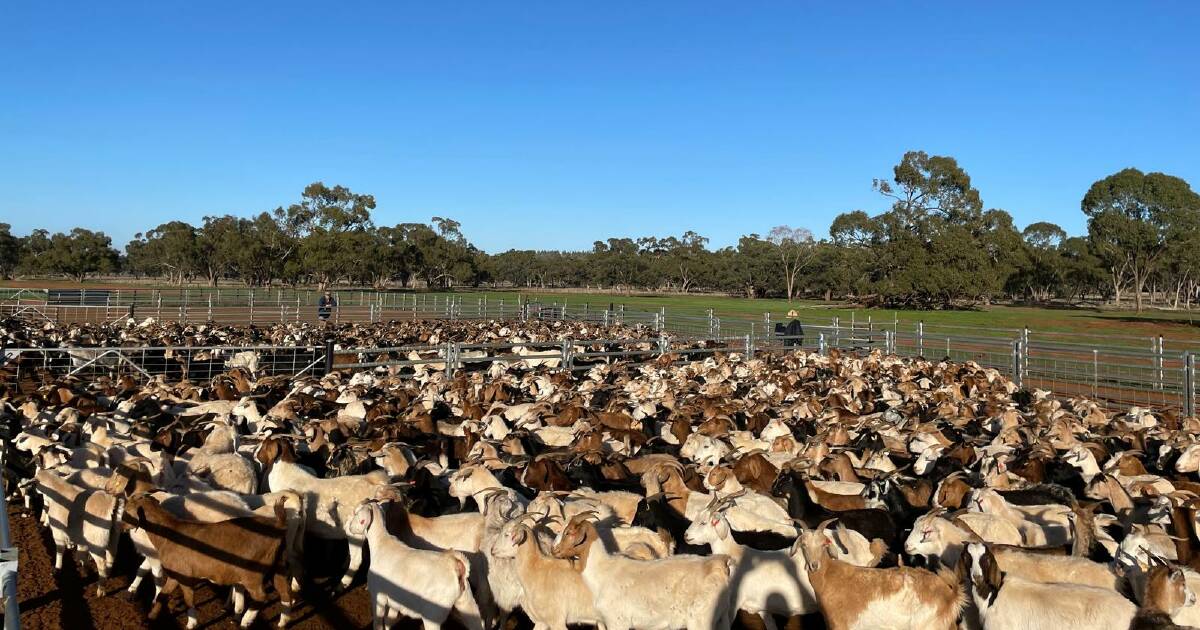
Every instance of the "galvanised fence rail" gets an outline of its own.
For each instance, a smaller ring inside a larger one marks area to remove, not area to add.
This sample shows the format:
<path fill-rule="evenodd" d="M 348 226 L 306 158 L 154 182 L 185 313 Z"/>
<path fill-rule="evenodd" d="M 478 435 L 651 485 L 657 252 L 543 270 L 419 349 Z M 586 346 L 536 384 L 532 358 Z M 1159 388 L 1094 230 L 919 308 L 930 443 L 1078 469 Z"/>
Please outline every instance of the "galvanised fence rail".
<path fill-rule="evenodd" d="M 706 341 L 748 352 L 780 350 L 798 347 L 818 352 L 879 350 L 896 355 L 970 361 L 999 370 L 1024 387 L 1046 389 L 1060 395 L 1087 397 L 1115 405 L 1175 409 L 1191 416 L 1196 410 L 1195 356 L 1200 353 L 1200 340 L 1190 340 L 943 325 L 865 317 L 819 318 L 807 311 L 793 323 L 772 321 L 769 313 L 760 318 L 717 317 L 711 309 L 704 315 L 628 308 L 620 304 L 546 303 L 445 294 L 341 291 L 330 319 L 336 322 L 374 322 L 430 319 L 565 320 L 633 326 L 650 335 L 683 341 Z M 80 290 L 0 289 L 0 315 L 49 322 L 115 322 L 151 318 L 196 323 L 244 324 L 317 323 L 317 291 L 283 289 L 223 289 L 137 290 Z M 180 374 L 179 356 L 197 356 L 195 347 L 172 359 L 165 356 L 170 348 L 120 349 L 121 359 L 111 354 L 96 359 L 98 365 L 132 362 L 148 374 Z M 324 350 L 317 348 L 304 353 L 291 349 L 259 349 L 263 369 L 271 373 L 302 373 Z M 38 351 L 44 367 L 77 369 L 81 361 L 78 350 Z M 190 376 L 218 367 L 201 351 Z M 445 361 L 446 349 L 440 348 L 441 355 L 430 362 Z M 240 349 L 211 349 L 226 354 Z"/>

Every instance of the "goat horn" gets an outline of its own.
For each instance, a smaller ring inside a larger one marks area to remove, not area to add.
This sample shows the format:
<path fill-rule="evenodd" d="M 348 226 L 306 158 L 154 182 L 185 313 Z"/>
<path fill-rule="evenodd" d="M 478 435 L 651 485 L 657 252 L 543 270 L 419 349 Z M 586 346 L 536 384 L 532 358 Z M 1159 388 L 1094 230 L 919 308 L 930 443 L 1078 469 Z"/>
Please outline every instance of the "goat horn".
<path fill-rule="evenodd" d="M 527 512 L 519 515 L 513 519 L 515 522 L 519 523 L 525 520 L 533 519 L 536 522 L 539 518 L 540 515 L 532 513 Z"/>

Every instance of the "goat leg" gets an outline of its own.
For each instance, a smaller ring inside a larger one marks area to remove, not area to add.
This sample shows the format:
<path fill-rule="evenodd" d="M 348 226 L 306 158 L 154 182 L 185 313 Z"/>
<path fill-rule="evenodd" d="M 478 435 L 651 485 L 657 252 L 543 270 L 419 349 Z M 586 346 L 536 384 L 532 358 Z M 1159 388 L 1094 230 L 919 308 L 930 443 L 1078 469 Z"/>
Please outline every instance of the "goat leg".
<path fill-rule="evenodd" d="M 150 571 L 146 567 L 145 569 L 146 562 L 144 562 L 137 570 L 134 578 L 126 589 L 129 594 L 136 594 L 139 587 L 146 574 Z"/>
<path fill-rule="evenodd" d="M 151 620 L 155 620 L 161 612 L 164 602 L 167 601 L 171 593 L 179 586 L 179 582 L 173 577 L 167 577 L 164 581 L 162 587 L 155 595 L 153 606 L 147 616 Z"/>
<path fill-rule="evenodd" d="M 195 606 L 195 595 L 194 590 L 190 585 L 180 584 L 180 589 L 185 603 L 187 607 L 187 630 L 194 630 L 198 624 L 198 612 Z"/>
<path fill-rule="evenodd" d="M 282 606 L 282 610 L 278 623 L 278 628 L 285 628 L 290 621 L 293 604 L 293 592 L 290 587 L 290 580 L 287 574 L 283 572 L 279 572 L 272 576 L 274 586 L 279 596 Z"/>
<path fill-rule="evenodd" d="M 344 589 L 348 588 L 352 582 L 362 562 L 363 548 L 363 539 L 355 536 L 347 537 L 349 553 L 349 563 L 340 583 L 340 587 Z"/>

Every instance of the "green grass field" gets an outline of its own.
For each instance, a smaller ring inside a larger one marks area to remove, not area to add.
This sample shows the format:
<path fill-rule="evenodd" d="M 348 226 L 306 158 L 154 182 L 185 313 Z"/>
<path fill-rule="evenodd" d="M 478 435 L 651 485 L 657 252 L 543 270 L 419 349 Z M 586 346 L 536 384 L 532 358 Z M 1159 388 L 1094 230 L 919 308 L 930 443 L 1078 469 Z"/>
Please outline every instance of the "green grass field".
<path fill-rule="evenodd" d="M 1114 337 L 1149 337 L 1161 335 L 1168 339 L 1200 341 L 1200 312 L 1145 311 L 1141 315 L 1129 310 L 1109 310 L 1012 306 L 989 306 L 971 310 L 935 310 L 931 311 L 851 308 L 814 301 L 796 301 L 790 304 L 785 299 L 753 299 L 708 295 L 674 295 L 664 296 L 520 292 L 524 296 L 534 298 L 548 304 L 589 305 L 603 310 L 608 304 L 625 304 L 627 308 L 654 310 L 664 306 L 669 314 L 704 315 L 710 307 L 718 317 L 755 318 L 761 320 L 765 313 L 770 313 L 772 321 L 783 321 L 789 309 L 796 309 L 804 321 L 829 321 L 838 316 L 844 325 L 852 321 L 899 322 L 903 328 L 923 321 L 929 326 L 957 326 L 1014 330 L 1028 326 L 1033 332 L 1083 333 Z M 465 303 L 486 295 L 488 300 L 515 300 L 516 292 L 460 293 Z"/>

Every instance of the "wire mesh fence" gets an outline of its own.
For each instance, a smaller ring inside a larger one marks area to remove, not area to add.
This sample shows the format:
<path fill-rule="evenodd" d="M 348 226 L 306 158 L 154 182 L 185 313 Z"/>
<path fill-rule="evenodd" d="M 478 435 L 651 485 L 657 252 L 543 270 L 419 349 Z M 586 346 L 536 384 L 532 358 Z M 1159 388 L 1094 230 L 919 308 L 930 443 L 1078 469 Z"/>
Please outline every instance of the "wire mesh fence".
<path fill-rule="evenodd" d="M 857 317 L 824 319 L 807 315 L 788 322 L 773 322 L 770 317 L 718 317 L 712 309 L 703 314 L 627 308 L 623 304 L 553 303 L 449 294 L 339 291 L 328 318 L 335 322 L 376 322 L 439 319 L 483 319 L 529 321 L 583 321 L 601 326 L 622 325 L 634 329 L 634 340 L 605 340 L 633 344 L 626 348 L 607 347 L 593 352 L 627 353 L 589 356 L 559 350 L 558 361 L 568 366 L 575 357 L 587 361 L 598 356 L 644 358 L 663 348 L 635 349 L 639 337 L 667 338 L 670 344 L 707 341 L 723 347 L 750 352 L 802 349 L 819 352 L 879 350 L 900 356 L 969 361 L 1000 371 L 1024 387 L 1046 389 L 1061 395 L 1084 396 L 1116 405 L 1173 408 L 1192 415 L 1195 405 L 1194 355 L 1200 354 L 1200 341 L 1142 337 L 929 324 Z M 194 323 L 239 324 L 313 323 L 319 321 L 318 291 L 287 289 L 218 289 L 162 290 L 80 290 L 0 289 L 0 315 L 56 323 L 115 323 L 146 318 Z M 470 356 L 483 348 L 365 349 L 357 354 L 377 358 L 351 360 L 340 354 L 336 361 L 365 368 L 387 361 L 425 361 L 459 366 L 490 361 L 487 356 Z M 182 373 L 178 359 L 161 358 L 162 348 L 123 349 L 96 360 L 93 366 L 135 365 L 148 374 Z M 305 369 L 304 356 L 315 362 L 322 348 L 305 355 L 266 351 L 263 367 L 278 374 Z M 62 348 L 56 351 L 39 350 L 43 368 L 74 367 L 87 353 Z M 177 356 L 204 357 L 204 349 L 191 348 Z M 509 362 L 534 360 L 538 357 L 505 356 Z M 394 354 L 415 351 L 416 358 Z M 674 352 L 694 348 L 669 346 Z"/>

